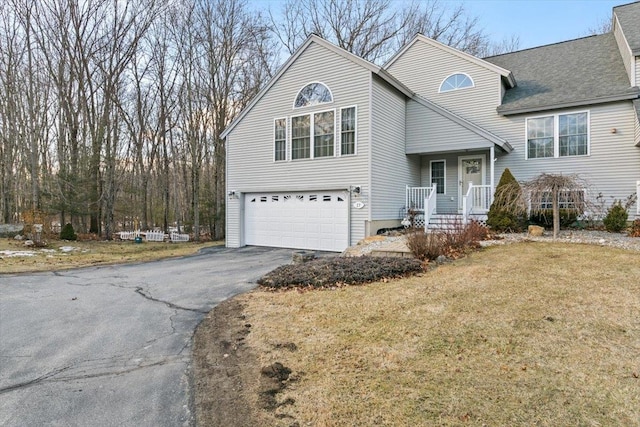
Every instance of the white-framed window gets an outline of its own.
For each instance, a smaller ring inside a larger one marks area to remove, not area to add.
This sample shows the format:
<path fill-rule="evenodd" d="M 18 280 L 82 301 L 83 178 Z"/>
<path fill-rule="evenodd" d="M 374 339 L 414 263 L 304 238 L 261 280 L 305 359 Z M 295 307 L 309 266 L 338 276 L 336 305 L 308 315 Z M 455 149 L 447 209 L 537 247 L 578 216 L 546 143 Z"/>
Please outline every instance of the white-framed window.
<path fill-rule="evenodd" d="M 287 137 L 287 119 L 285 118 L 274 119 L 274 161 L 285 161 L 286 159 L 287 149 L 286 145 Z"/>
<path fill-rule="evenodd" d="M 445 78 L 442 82 L 439 89 L 439 93 L 468 88 L 474 87 L 474 83 L 472 77 L 465 73 L 454 73 Z"/>
<path fill-rule="evenodd" d="M 357 118 L 356 106 L 341 108 L 340 111 L 341 126 L 340 147 L 340 155 L 352 155 L 356 154 L 356 128 Z"/>
<path fill-rule="evenodd" d="M 446 160 L 431 160 L 430 163 L 430 180 L 431 184 L 436 184 L 436 194 L 446 194 Z"/>
<path fill-rule="evenodd" d="M 553 158 L 573 156 L 586 156 L 590 154 L 590 136 L 589 111 L 581 111 L 568 113 L 528 118 L 526 122 L 526 132 L 527 144 L 526 155 L 528 159 L 541 158 Z"/>
<path fill-rule="evenodd" d="M 352 155 L 356 155 L 357 135 L 357 106 L 342 107 L 338 110 L 326 108 L 325 109 L 274 119 L 274 161 L 278 162 L 296 160 Z M 314 82 L 306 85 L 298 93 L 294 102 L 294 109 L 333 102 L 333 95 L 327 86 L 319 82 Z"/>
<path fill-rule="evenodd" d="M 581 212 L 584 210 L 586 195 L 586 190 L 567 190 L 563 191 L 560 191 L 558 197 L 558 205 L 559 209 L 570 210 Z M 551 210 L 553 207 L 553 202 L 552 193 L 548 191 L 543 191 L 543 192 L 532 195 L 531 202 L 531 207 L 537 210 Z"/>
<path fill-rule="evenodd" d="M 300 89 L 294 101 L 294 108 L 299 108 L 333 102 L 333 97 L 329 88 L 324 84 L 320 82 L 312 82 Z"/>
<path fill-rule="evenodd" d="M 311 115 L 303 115 L 301 116 L 292 117 L 291 122 L 292 135 L 291 142 L 291 160 L 310 158 L 311 156 Z"/>
<path fill-rule="evenodd" d="M 291 160 L 327 157 L 333 157 L 335 152 L 335 110 L 329 110 L 298 116 L 291 117 Z"/>
<path fill-rule="evenodd" d="M 313 114 L 314 147 L 314 157 L 330 157 L 334 156 L 335 138 L 335 115 L 333 110 Z"/>

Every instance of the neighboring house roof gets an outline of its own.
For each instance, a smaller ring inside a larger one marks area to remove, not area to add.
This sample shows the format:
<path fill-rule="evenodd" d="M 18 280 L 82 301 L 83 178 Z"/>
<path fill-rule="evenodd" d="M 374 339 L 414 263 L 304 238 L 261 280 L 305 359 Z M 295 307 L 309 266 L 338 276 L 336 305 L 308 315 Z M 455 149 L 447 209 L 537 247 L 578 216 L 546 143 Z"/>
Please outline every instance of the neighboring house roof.
<path fill-rule="evenodd" d="M 516 81 L 513 74 L 510 70 L 497 65 L 456 49 L 420 34 L 417 34 L 412 40 L 403 47 L 386 62 L 382 68 L 386 70 L 412 46 L 419 41 L 423 42 L 473 63 L 479 66 L 497 73 L 501 75 L 507 87 L 512 87 L 516 86 Z"/>
<path fill-rule="evenodd" d="M 525 113 L 558 108 L 563 108 L 637 98 L 640 90 L 636 87 L 631 87 L 613 33 L 607 33 L 491 57 L 484 59 L 489 62 L 512 71 L 519 82 L 516 87 L 507 90 L 501 106 L 497 109 L 498 113 L 505 115 Z"/>
<path fill-rule="evenodd" d="M 495 144 L 507 153 L 510 153 L 513 149 L 509 142 L 499 137 L 487 130 L 463 118 L 443 107 L 431 101 L 416 94 L 412 98 L 413 100 L 439 114 L 456 123 L 470 131 Z"/>
<path fill-rule="evenodd" d="M 411 98 L 414 93 L 385 70 L 378 66 L 343 49 L 312 33 L 307 39 L 283 65 L 278 71 L 258 93 L 248 105 L 229 125 L 221 134 L 221 138 L 226 138 L 233 129 L 259 101 L 268 91 L 290 67 L 303 52 L 313 43 L 318 44 L 364 68 L 379 76 L 406 96 Z"/>
<path fill-rule="evenodd" d="M 626 40 L 634 56 L 640 56 L 640 1 L 628 4 L 614 7 L 613 11 L 619 22 Z"/>

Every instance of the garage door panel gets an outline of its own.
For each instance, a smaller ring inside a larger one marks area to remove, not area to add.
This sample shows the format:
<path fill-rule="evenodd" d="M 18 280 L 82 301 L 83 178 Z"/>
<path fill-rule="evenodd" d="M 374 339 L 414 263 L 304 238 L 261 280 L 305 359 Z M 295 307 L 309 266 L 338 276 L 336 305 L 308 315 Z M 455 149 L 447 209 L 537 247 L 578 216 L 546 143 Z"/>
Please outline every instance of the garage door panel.
<path fill-rule="evenodd" d="M 326 191 L 317 192 L 277 193 L 245 194 L 245 244 L 252 245 L 297 248 L 336 251 L 343 251 L 348 245 L 348 198 L 346 192 Z"/>

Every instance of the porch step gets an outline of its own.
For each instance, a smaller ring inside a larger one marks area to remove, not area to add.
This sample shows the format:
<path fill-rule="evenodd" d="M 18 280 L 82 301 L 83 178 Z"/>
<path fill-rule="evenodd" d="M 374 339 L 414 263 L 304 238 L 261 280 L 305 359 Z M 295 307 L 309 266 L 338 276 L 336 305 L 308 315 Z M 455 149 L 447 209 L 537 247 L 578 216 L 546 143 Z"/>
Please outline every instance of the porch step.
<path fill-rule="evenodd" d="M 461 214 L 435 214 L 431 216 L 429 223 L 427 227 L 430 230 L 450 230 L 457 229 L 461 227 L 463 222 L 463 218 Z"/>

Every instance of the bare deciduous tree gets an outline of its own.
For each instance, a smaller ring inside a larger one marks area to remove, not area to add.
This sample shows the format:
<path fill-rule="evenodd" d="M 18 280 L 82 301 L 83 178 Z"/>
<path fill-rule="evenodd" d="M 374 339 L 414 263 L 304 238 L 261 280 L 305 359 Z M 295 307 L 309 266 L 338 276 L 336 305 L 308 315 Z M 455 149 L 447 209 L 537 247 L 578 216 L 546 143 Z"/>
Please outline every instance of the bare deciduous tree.
<path fill-rule="evenodd" d="M 586 35 L 598 35 L 608 33 L 613 30 L 613 21 L 611 16 L 606 16 L 608 17 L 603 18 L 597 22 L 594 26 L 589 27 L 587 30 Z"/>
<path fill-rule="evenodd" d="M 310 34 L 316 34 L 357 55 L 372 62 L 382 62 L 408 42 L 418 33 L 471 54 L 481 56 L 492 52 L 505 51 L 492 43 L 479 26 L 476 18 L 468 15 L 463 5 L 454 5 L 436 0 L 416 1 L 401 5 L 390 0 L 289 0 L 282 7 L 281 18 L 271 14 L 272 26 L 283 46 L 292 54 Z M 512 39 L 508 46 L 506 42 L 501 43 L 503 48 L 517 46 L 517 39 Z"/>

